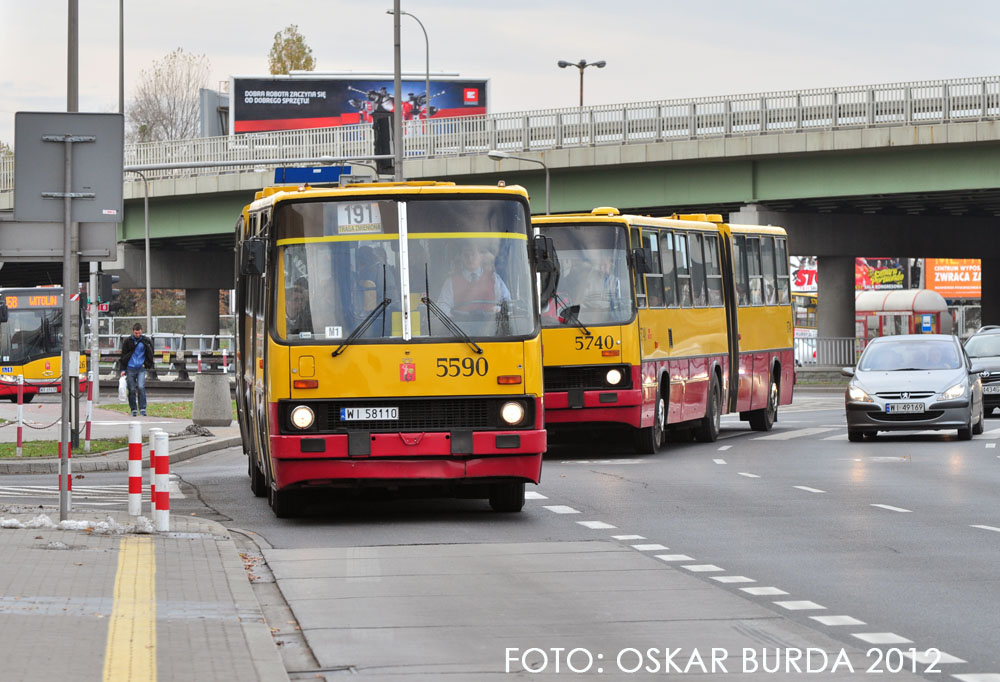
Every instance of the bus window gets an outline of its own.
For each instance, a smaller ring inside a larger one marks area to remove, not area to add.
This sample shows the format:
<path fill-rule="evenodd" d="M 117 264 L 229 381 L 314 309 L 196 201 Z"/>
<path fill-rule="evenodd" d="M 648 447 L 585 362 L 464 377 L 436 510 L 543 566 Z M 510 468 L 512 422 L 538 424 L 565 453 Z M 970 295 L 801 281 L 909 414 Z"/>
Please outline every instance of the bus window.
<path fill-rule="evenodd" d="M 695 307 L 703 307 L 707 306 L 706 291 L 705 266 L 703 252 L 703 238 L 701 234 L 691 234 L 690 239 L 691 265 L 691 282 L 693 298 L 693 303 Z"/>
<path fill-rule="evenodd" d="M 705 235 L 704 239 L 705 251 L 705 266 L 707 282 L 707 287 L 708 305 L 714 307 L 720 307 L 723 305 L 722 286 L 722 278 L 718 247 L 718 241 L 716 235 Z"/>
<path fill-rule="evenodd" d="M 746 240 L 744 236 L 741 235 L 733 237 L 734 276 L 737 294 L 737 302 L 739 306 L 749 306 L 749 289 L 748 274 L 746 264 Z"/>
<path fill-rule="evenodd" d="M 658 233 L 651 230 L 644 230 L 642 234 L 643 246 L 651 251 L 653 271 L 645 274 L 648 305 L 651 308 L 664 308 L 664 296 L 663 277 L 660 268 L 660 259 Z"/>
<path fill-rule="evenodd" d="M 775 305 L 777 302 L 777 289 L 774 253 L 775 252 L 773 236 L 760 237 L 763 283 L 764 301 L 765 305 Z"/>
<path fill-rule="evenodd" d="M 784 305 L 790 304 L 790 293 L 789 266 L 786 245 L 786 240 L 779 237 L 776 241 L 776 257 L 777 273 L 778 295 L 778 303 Z"/>
<path fill-rule="evenodd" d="M 759 238 L 755 237 L 748 237 L 746 240 L 746 260 L 749 285 L 749 291 L 750 305 L 757 306 L 763 305 L 762 279 L 760 257 L 760 245 Z"/>
<path fill-rule="evenodd" d="M 646 300 L 645 286 L 644 277 L 636 272 L 635 276 L 636 306 L 643 309 L 647 307 Z M 639 229 L 633 226 L 629 231 L 631 248 L 635 249 L 641 247 L 642 243 L 639 236 Z"/>
<path fill-rule="evenodd" d="M 675 234 L 675 257 L 676 275 L 678 283 L 678 292 L 679 304 L 683 307 L 689 308 L 692 307 L 692 298 L 688 249 L 688 236 L 684 234 Z"/>
<path fill-rule="evenodd" d="M 668 307 L 677 307 L 677 284 L 675 275 L 674 260 L 674 235 L 670 232 L 661 232 L 661 270 L 663 274 L 664 289 L 665 295 L 665 302 Z"/>

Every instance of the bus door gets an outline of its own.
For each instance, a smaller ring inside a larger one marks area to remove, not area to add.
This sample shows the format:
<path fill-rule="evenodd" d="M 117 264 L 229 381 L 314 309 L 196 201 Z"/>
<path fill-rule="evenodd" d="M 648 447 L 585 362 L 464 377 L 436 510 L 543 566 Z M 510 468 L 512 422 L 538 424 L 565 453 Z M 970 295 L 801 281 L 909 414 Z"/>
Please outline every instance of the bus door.
<path fill-rule="evenodd" d="M 726 312 L 729 364 L 727 387 L 728 403 L 726 412 L 736 412 L 739 397 L 740 357 L 739 353 L 738 292 L 746 271 L 742 249 L 728 229 L 724 225 L 720 232 L 722 255 L 721 260 L 723 271 L 723 290 Z M 746 291 L 746 286 L 741 290 Z"/>

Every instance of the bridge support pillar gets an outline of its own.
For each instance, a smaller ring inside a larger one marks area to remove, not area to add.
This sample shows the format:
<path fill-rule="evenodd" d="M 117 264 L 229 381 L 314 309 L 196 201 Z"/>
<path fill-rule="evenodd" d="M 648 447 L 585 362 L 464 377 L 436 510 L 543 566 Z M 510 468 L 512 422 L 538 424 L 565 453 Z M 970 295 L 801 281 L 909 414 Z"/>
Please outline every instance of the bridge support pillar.
<path fill-rule="evenodd" d="M 981 299 L 981 325 L 991 325 L 1000 324 L 1000 258 L 983 257 L 982 262 Z"/>
<path fill-rule="evenodd" d="M 817 257 L 817 321 L 817 335 L 821 338 L 855 338 L 855 257 L 837 256 Z M 824 344 L 819 344 L 817 360 L 820 364 L 827 364 L 828 359 L 822 357 L 824 349 L 833 352 L 833 347 L 824 348 Z"/>
<path fill-rule="evenodd" d="M 219 289 L 202 289 L 186 289 L 186 334 L 193 335 L 218 335 L 220 328 L 219 301 Z M 195 353 L 200 350 L 206 351 L 215 350 L 197 340 L 186 340 L 185 359 L 195 358 Z"/>

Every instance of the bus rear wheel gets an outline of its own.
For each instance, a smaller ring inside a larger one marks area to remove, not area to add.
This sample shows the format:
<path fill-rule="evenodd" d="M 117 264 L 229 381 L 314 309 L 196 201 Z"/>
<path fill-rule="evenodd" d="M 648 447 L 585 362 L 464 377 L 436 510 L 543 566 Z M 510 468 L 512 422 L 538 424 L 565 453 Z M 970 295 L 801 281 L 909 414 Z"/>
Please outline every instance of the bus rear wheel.
<path fill-rule="evenodd" d="M 716 442 L 721 428 L 721 391 L 717 377 L 713 374 L 709 391 L 708 402 L 705 415 L 695 430 L 695 436 L 698 441 L 705 442 Z"/>
<path fill-rule="evenodd" d="M 250 480 L 250 487 L 253 494 L 257 497 L 263 497 L 267 495 L 267 486 L 264 474 L 260 467 L 257 465 L 255 455 L 248 455 L 248 472 Z"/>
<path fill-rule="evenodd" d="M 508 513 L 513 513 L 520 512 L 523 508 L 525 500 L 525 483 L 523 482 L 504 483 L 494 484 L 490 487 L 489 502 L 492 509 L 497 512 Z"/>
<path fill-rule="evenodd" d="M 766 407 L 750 412 L 749 417 L 750 428 L 755 431 L 770 431 L 777 419 L 778 401 L 778 388 L 776 380 L 771 376 L 768 392 L 768 399 Z"/>

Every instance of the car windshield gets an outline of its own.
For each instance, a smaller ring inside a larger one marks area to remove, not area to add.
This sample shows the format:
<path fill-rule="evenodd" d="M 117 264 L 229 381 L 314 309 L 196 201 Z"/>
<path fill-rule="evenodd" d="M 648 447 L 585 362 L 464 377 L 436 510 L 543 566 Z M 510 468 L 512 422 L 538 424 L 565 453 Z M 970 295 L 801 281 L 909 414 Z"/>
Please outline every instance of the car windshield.
<path fill-rule="evenodd" d="M 984 334 L 979 336 L 974 336 L 967 341 L 965 347 L 967 354 L 971 357 L 987 357 L 1000 356 L 1000 334 Z"/>
<path fill-rule="evenodd" d="M 958 369 L 962 366 L 962 361 L 955 344 L 949 341 L 927 341 L 906 341 L 876 342 L 869 345 L 859 361 L 859 369 L 863 371 L 892 371 Z"/>
<path fill-rule="evenodd" d="M 590 325 L 623 324 L 634 315 L 627 256 L 627 236 L 623 226 L 558 224 L 542 226 L 542 234 L 552 238 L 559 262 L 558 286 L 552 298 L 542 302 L 542 327 L 571 326 L 577 324 Z"/>

